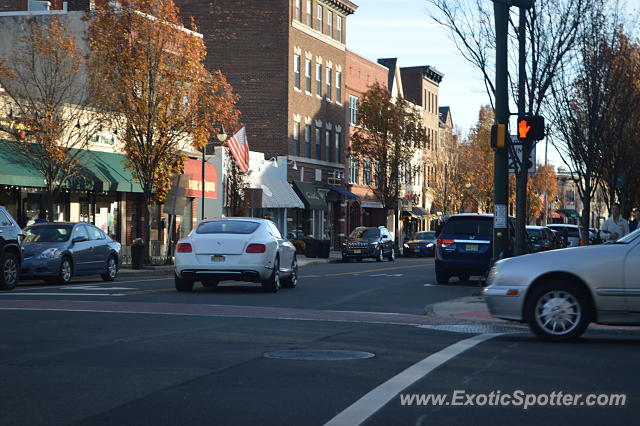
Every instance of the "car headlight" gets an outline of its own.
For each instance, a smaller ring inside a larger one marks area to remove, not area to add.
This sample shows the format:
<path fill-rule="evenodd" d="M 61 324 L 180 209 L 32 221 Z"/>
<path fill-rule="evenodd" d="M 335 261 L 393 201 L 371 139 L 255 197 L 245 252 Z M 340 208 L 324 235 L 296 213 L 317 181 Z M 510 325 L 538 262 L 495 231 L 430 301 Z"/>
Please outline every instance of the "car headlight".
<path fill-rule="evenodd" d="M 61 253 L 60 249 L 54 248 L 49 248 L 40 253 L 37 258 L 40 259 L 53 259 L 58 257 Z"/>
<path fill-rule="evenodd" d="M 432 243 L 428 243 L 427 246 L 429 248 L 433 247 L 435 245 Z"/>
<path fill-rule="evenodd" d="M 380 243 L 377 242 L 372 242 L 371 244 L 375 247 Z"/>
<path fill-rule="evenodd" d="M 404 246 L 403 244 L 404 248 L 407 248 L 408 250 L 409 246 L 408 244 L 404 244 Z"/>

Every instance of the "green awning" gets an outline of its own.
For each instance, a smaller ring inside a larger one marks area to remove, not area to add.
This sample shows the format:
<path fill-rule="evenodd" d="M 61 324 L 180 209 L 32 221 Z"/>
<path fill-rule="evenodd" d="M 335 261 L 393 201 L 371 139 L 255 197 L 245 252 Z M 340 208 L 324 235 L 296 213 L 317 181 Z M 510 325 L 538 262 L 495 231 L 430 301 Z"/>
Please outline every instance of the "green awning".
<path fill-rule="evenodd" d="M 125 157 L 119 154 L 97 151 L 83 150 L 77 157 L 79 162 L 78 169 L 81 173 L 67 181 L 64 187 L 68 189 L 113 192 L 142 192 L 140 185 L 133 179 L 131 172 L 125 169 Z M 34 170 L 7 147 L 6 141 L 0 140 L 0 185 L 10 185 L 30 187 L 45 187 L 45 181 L 38 171 Z"/>
<path fill-rule="evenodd" d="M 556 212 L 563 214 L 568 218 L 576 219 L 580 218 L 580 217 L 579 213 L 575 210 L 569 209 L 560 209 Z"/>

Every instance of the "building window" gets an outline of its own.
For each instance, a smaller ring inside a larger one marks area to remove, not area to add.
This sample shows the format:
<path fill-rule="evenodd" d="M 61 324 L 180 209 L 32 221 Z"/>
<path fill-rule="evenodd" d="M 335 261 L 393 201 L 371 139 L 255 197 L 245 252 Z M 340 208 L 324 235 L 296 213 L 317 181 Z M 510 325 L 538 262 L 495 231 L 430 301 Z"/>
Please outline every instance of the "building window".
<path fill-rule="evenodd" d="M 368 158 L 364 158 L 366 159 L 363 159 L 363 182 L 362 180 L 363 185 L 371 186 L 372 182 L 372 160 Z"/>
<path fill-rule="evenodd" d="M 423 107 L 426 111 L 427 107 L 427 90 L 425 89 L 423 89 Z"/>
<path fill-rule="evenodd" d="M 315 133 L 316 153 L 316 159 L 321 160 L 322 158 L 321 146 L 322 144 L 322 131 L 321 127 L 317 126 L 316 125 Z"/>
<path fill-rule="evenodd" d="M 312 78 L 311 75 L 312 65 L 310 60 L 305 60 L 305 74 L 306 88 L 306 92 L 311 93 L 311 83 Z"/>
<path fill-rule="evenodd" d="M 358 164 L 358 158 L 355 156 L 351 156 L 349 159 L 349 183 L 352 184 L 358 184 L 358 177 L 359 173 Z"/>
<path fill-rule="evenodd" d="M 312 9 L 312 2 L 311 0 L 307 0 L 307 3 L 306 22 L 309 27 L 312 27 L 312 20 L 313 16 Z"/>
<path fill-rule="evenodd" d="M 326 161 L 333 161 L 332 157 L 331 142 L 331 131 L 327 129 L 326 131 L 325 129 L 325 157 Z"/>
<path fill-rule="evenodd" d="M 295 0 L 295 19 L 300 22 L 301 20 L 301 6 L 302 0 Z"/>
<path fill-rule="evenodd" d="M 316 29 L 321 32 L 323 31 L 323 8 L 321 5 L 317 5 L 316 22 Z"/>
<path fill-rule="evenodd" d="M 342 149 L 341 144 L 341 132 L 336 130 L 335 135 L 335 147 L 334 145 L 335 151 L 335 162 L 341 163 L 341 153 Z"/>
<path fill-rule="evenodd" d="M 358 98 L 355 96 L 350 96 L 349 110 L 350 112 L 350 119 L 349 123 L 354 126 L 358 125 Z"/>
<path fill-rule="evenodd" d="M 295 155 L 299 156 L 300 154 L 300 122 L 294 122 L 293 133 L 294 151 Z"/>
<path fill-rule="evenodd" d="M 322 65 L 317 63 L 316 66 L 316 92 L 317 96 L 321 97 L 322 95 Z"/>
<path fill-rule="evenodd" d="M 381 162 L 377 161 L 375 163 L 375 184 L 378 188 L 382 187 L 382 178 L 383 178 Z"/>
<path fill-rule="evenodd" d="M 333 38 L 333 13 L 332 11 L 328 11 L 327 14 L 327 34 L 328 36 Z"/>
<path fill-rule="evenodd" d="M 331 101 L 332 83 L 332 71 L 330 68 L 326 68 L 326 98 Z"/>
<path fill-rule="evenodd" d="M 305 154 L 307 158 L 311 158 L 311 124 L 306 124 L 305 127 Z"/>
<path fill-rule="evenodd" d="M 342 30 L 342 17 L 337 15 L 336 18 L 336 39 L 341 42 L 343 41 Z"/>
<path fill-rule="evenodd" d="M 342 92 L 341 88 L 342 82 L 342 73 L 336 71 L 336 102 L 341 103 L 342 101 Z"/>
<path fill-rule="evenodd" d="M 300 55 L 295 55 L 294 58 L 294 86 L 296 89 L 300 89 Z"/>

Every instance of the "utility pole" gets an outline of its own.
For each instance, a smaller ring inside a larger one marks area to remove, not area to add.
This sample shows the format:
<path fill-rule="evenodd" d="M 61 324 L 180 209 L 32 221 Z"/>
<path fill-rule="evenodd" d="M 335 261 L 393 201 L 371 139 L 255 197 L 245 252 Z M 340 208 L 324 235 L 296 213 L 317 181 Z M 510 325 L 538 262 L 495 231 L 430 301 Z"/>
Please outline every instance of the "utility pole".
<path fill-rule="evenodd" d="M 508 81 L 508 41 L 509 7 L 516 6 L 525 9 L 533 7 L 533 0 L 494 0 L 494 5 L 496 44 L 495 119 L 497 140 L 503 140 L 495 145 L 494 160 L 494 241 L 493 262 L 497 261 L 511 255 L 509 248 L 508 203 L 508 154 L 511 142 L 510 137 L 506 137 L 510 117 L 509 108 Z M 523 157 L 524 163 L 527 157 Z"/>
<path fill-rule="evenodd" d="M 515 255 L 519 255 L 526 254 L 527 241 L 526 226 L 527 204 L 527 196 L 528 164 L 533 142 L 527 141 L 522 142 L 522 161 L 516 174 L 516 216 Z M 519 52 L 518 93 L 518 117 L 522 117 L 526 115 L 525 108 L 526 60 L 525 42 L 526 20 L 526 11 L 523 7 L 519 9 L 519 26 L 518 30 Z"/>

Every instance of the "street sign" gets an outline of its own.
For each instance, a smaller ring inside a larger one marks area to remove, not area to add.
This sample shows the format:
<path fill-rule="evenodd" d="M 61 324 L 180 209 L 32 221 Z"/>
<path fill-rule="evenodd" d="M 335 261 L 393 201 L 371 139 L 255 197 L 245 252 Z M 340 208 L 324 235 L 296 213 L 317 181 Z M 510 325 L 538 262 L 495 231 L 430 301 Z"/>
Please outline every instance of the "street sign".
<path fill-rule="evenodd" d="M 513 148 L 509 150 L 509 173 L 515 174 L 517 170 L 521 167 L 518 165 L 522 163 L 523 149 L 523 144 L 518 143 L 518 139 L 517 135 L 511 135 L 512 144 Z M 528 171 L 529 174 L 536 173 L 537 170 L 536 165 L 536 147 L 534 143 L 531 150 L 531 153 L 528 160 L 529 164 Z M 514 150 L 517 157 L 517 162 L 513 155 Z"/>

